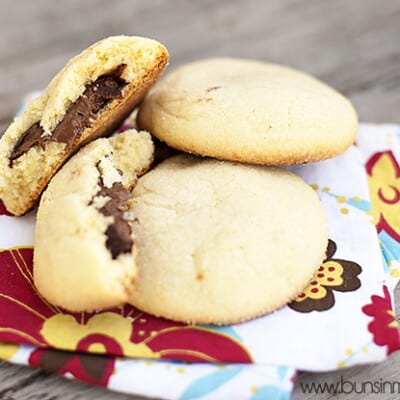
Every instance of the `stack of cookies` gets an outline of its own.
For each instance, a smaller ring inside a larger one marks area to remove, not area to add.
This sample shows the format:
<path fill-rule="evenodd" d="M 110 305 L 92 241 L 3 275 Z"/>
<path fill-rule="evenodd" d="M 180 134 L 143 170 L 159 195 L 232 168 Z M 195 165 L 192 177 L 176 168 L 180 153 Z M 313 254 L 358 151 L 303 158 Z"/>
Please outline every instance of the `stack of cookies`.
<path fill-rule="evenodd" d="M 278 165 L 316 162 L 342 153 L 354 142 L 357 130 L 357 117 L 351 104 L 337 92 L 308 75 L 285 67 L 253 61 L 233 59 L 212 59 L 192 63 L 175 70 L 146 94 L 160 76 L 168 60 L 168 53 L 160 43 L 144 38 L 112 37 L 97 43 L 70 61 L 52 81 L 44 94 L 32 103 L 23 114 L 13 122 L 0 141 L 0 197 L 9 211 L 20 216 L 33 207 L 41 195 L 37 218 L 34 255 L 34 280 L 40 293 L 52 303 L 72 311 L 88 311 L 116 306 L 127 301 L 147 313 L 188 323 L 227 324 L 240 322 L 269 313 L 287 304 L 305 288 L 325 256 L 328 239 L 326 218 L 319 197 L 302 179 Z M 142 131 L 129 130 L 106 139 L 133 110 L 140 101 L 137 122 Z M 180 152 L 156 165 L 153 161 L 155 152 L 153 137 Z"/>

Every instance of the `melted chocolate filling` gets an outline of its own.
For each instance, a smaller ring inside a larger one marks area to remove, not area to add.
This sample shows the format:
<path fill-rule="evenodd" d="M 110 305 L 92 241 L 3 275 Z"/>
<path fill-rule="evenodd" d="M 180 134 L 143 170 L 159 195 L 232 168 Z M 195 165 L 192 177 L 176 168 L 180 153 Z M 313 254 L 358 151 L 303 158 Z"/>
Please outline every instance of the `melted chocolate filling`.
<path fill-rule="evenodd" d="M 46 143 L 51 141 L 65 143 L 66 149 L 70 149 L 75 141 L 87 127 L 91 126 L 99 111 L 103 108 L 113 99 L 122 99 L 122 90 L 126 83 L 116 75 L 121 70 L 117 70 L 115 74 L 101 76 L 95 81 L 87 85 L 84 92 L 68 109 L 64 117 L 56 127 L 51 135 L 43 135 L 44 131 L 39 122 L 34 124 L 24 132 L 14 147 L 9 158 L 11 167 L 15 160 L 27 152 L 34 146 L 38 145 L 44 148 Z"/>
<path fill-rule="evenodd" d="M 127 220 L 124 218 L 124 214 L 127 209 L 127 202 L 132 196 L 130 192 L 119 182 L 115 182 L 110 188 L 105 187 L 101 181 L 100 185 L 100 189 L 96 196 L 102 196 L 110 198 L 103 207 L 99 211 L 105 216 L 110 216 L 114 217 L 114 221 L 107 229 L 105 233 L 107 237 L 106 246 L 111 253 L 113 259 L 116 259 L 121 253 L 130 253 L 133 245 L 133 242 L 131 237 L 132 231 L 131 227 Z"/>

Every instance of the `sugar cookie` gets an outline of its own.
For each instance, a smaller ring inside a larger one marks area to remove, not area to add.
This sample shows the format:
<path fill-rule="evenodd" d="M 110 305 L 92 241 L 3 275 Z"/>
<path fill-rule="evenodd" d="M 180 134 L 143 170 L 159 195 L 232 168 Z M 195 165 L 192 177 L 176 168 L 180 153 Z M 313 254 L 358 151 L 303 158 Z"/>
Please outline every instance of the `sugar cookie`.
<path fill-rule="evenodd" d="M 271 312 L 283 306 L 303 290 L 324 258 L 328 240 L 326 219 L 319 197 L 302 179 L 282 168 L 240 164 L 184 155 L 179 155 L 168 159 L 139 179 L 133 191 L 133 201 L 131 210 L 135 217 L 133 225 L 138 251 L 139 271 L 130 302 L 141 310 L 159 316 L 183 322 L 225 324 L 240 322 Z"/>
<path fill-rule="evenodd" d="M 336 91 L 309 75 L 286 67 L 261 62 L 228 58 L 224 59 L 209 59 L 192 63 L 176 69 L 150 91 L 140 107 L 138 118 L 139 125 L 172 147 L 195 154 L 229 160 L 271 165 L 294 164 L 322 160 L 339 154 L 345 150 L 354 142 L 357 131 L 357 116 L 350 102 Z"/>

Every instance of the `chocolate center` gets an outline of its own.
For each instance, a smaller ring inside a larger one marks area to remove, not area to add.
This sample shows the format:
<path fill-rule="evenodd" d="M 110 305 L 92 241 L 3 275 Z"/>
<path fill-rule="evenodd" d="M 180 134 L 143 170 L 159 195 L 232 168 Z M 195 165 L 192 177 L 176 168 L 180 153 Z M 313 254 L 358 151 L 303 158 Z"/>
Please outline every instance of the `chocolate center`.
<path fill-rule="evenodd" d="M 11 168 L 15 160 L 30 150 L 34 146 L 39 145 L 44 149 L 46 142 L 56 142 L 65 143 L 67 150 L 71 148 L 76 140 L 87 127 L 91 126 L 100 111 L 113 99 L 122 99 L 122 90 L 126 83 L 118 77 L 122 68 L 118 68 L 114 74 L 106 75 L 100 77 L 95 81 L 87 85 L 83 93 L 68 109 L 65 115 L 56 127 L 51 135 L 43 135 L 44 131 L 38 122 L 34 124 L 24 132 L 14 147 L 9 158 Z"/>
<path fill-rule="evenodd" d="M 98 211 L 105 216 L 110 216 L 114 217 L 114 221 L 107 229 L 105 233 L 107 237 L 106 244 L 107 247 L 111 253 L 113 259 L 116 259 L 121 253 L 130 253 L 133 245 L 133 242 L 131 237 L 132 231 L 131 227 L 127 220 L 124 218 L 124 214 L 127 210 L 127 201 L 132 198 L 131 194 L 120 182 L 116 182 L 109 188 L 105 187 L 101 181 L 100 188 L 96 196 L 102 196 L 110 198 L 103 207 Z"/>

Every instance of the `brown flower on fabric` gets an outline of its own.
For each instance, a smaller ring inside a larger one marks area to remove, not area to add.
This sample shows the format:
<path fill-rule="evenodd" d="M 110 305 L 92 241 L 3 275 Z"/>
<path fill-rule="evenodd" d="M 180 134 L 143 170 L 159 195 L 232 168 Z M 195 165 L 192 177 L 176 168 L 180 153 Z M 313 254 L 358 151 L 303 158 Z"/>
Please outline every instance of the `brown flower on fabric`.
<path fill-rule="evenodd" d="M 115 362 L 115 357 L 100 355 L 68 352 L 52 349 L 45 349 L 39 348 L 32 352 L 29 358 L 29 365 L 39 368 L 47 372 L 62 375 L 69 373 L 75 378 L 89 383 L 106 387 L 114 370 Z"/>
<path fill-rule="evenodd" d="M 305 313 L 313 311 L 325 311 L 333 307 L 335 303 L 335 299 L 333 291 L 347 292 L 356 290 L 362 285 L 358 277 L 362 270 L 360 266 L 354 262 L 346 260 L 332 258 L 336 251 L 337 247 L 333 240 L 329 240 L 328 245 L 326 258 L 315 274 L 310 283 L 288 306 L 296 311 Z"/>

